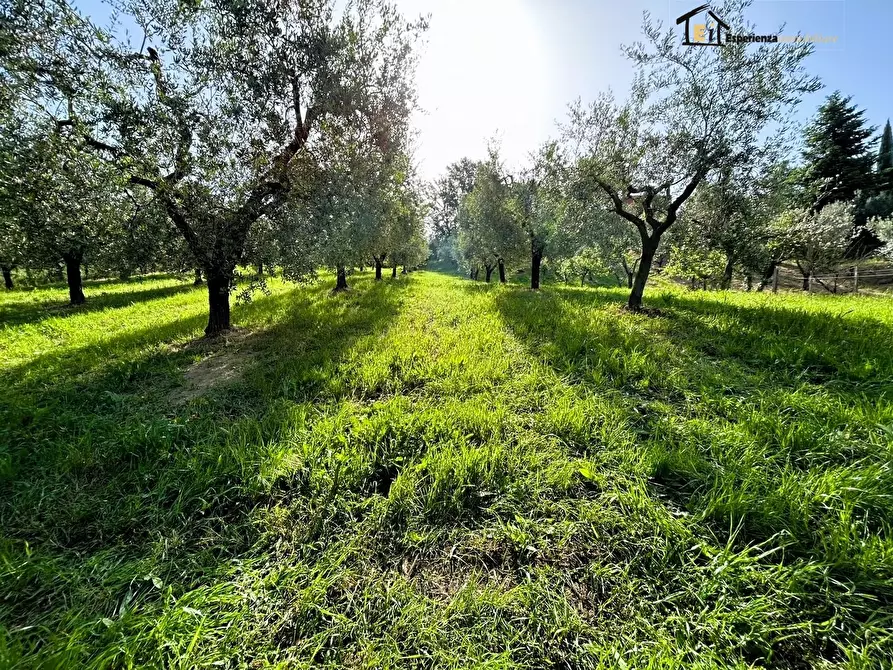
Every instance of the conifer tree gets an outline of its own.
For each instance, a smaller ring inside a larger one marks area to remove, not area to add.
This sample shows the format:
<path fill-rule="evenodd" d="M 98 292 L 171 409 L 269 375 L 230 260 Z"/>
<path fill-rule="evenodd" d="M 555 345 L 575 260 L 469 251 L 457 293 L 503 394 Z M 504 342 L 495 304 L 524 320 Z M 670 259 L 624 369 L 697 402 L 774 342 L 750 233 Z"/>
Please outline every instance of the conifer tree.
<path fill-rule="evenodd" d="M 878 173 L 882 173 L 886 170 L 893 168 L 893 129 L 888 118 L 885 126 L 881 141 L 877 165 Z"/>
<path fill-rule="evenodd" d="M 870 152 L 871 137 L 875 129 L 867 125 L 864 112 L 851 103 L 851 99 L 835 91 L 819 108 L 816 116 L 805 130 L 803 158 L 805 165 L 799 180 L 803 190 L 804 202 L 819 209 L 832 202 L 852 200 L 858 191 L 872 186 L 873 179 L 872 170 L 873 159 Z"/>

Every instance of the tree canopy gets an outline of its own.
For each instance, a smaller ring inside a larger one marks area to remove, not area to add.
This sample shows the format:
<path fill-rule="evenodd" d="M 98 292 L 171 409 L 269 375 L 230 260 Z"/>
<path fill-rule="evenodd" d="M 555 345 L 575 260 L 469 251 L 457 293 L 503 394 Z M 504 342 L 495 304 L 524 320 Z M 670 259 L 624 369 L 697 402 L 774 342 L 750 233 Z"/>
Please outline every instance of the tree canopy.
<path fill-rule="evenodd" d="M 331 167 L 330 146 L 350 146 L 353 152 L 390 154 L 408 141 L 408 118 L 415 105 L 413 48 L 425 22 L 408 22 L 385 0 L 355 0 L 337 7 L 333 0 L 192 3 L 125 0 L 120 8 L 144 35 L 138 47 L 119 29 L 97 28 L 67 3 L 11 3 L 4 11 L 8 38 L 0 55 L 5 75 L 27 117 L 68 138 L 75 150 L 96 156 L 117 171 L 130 186 L 146 189 L 157 199 L 207 276 L 210 310 L 207 334 L 222 332 L 230 327 L 229 293 L 252 226 L 262 218 L 272 218 L 306 182 L 323 183 L 311 173 Z"/>

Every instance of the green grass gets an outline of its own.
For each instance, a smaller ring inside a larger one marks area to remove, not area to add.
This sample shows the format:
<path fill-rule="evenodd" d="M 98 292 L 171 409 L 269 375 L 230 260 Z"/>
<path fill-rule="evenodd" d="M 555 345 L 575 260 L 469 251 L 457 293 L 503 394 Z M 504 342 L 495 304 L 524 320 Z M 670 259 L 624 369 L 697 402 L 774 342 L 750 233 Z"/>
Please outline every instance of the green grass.
<path fill-rule="evenodd" d="M 518 286 L 488 286 L 429 271 L 376 283 L 367 275 L 353 277 L 354 290 L 333 296 L 327 283 L 303 288 L 271 281 L 272 293 L 233 310 L 241 330 L 224 343 L 195 343 L 204 324 L 206 293 L 170 277 L 87 286 L 88 305 L 65 309 L 62 289 L 5 294 L 0 304 L 0 667 L 174 668 L 429 667 L 543 668 L 885 668 L 893 657 L 893 303 L 884 298 L 689 292 L 657 287 L 646 296 L 660 317 L 622 312 L 625 290 L 549 286 L 537 294 Z"/>

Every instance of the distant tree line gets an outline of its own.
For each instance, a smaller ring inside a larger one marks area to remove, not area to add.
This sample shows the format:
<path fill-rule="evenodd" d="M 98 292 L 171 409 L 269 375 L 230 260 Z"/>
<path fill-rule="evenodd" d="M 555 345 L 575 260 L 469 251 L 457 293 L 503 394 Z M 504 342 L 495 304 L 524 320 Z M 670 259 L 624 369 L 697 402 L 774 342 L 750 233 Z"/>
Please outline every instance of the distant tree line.
<path fill-rule="evenodd" d="M 230 329 L 230 297 L 242 267 L 257 281 L 274 270 L 297 282 L 312 278 L 320 267 L 334 272 L 336 290 L 346 289 L 352 268 L 373 267 L 376 279 L 421 264 L 430 252 L 452 259 L 473 279 L 503 281 L 525 267 L 532 288 L 539 288 L 544 268 L 568 282 L 608 275 L 630 290 L 627 308 L 639 311 L 652 270 L 726 289 L 739 277 L 748 288 L 765 288 L 780 263 L 799 267 L 804 284 L 844 262 L 889 248 L 893 202 L 893 141 L 889 121 L 878 142 L 862 111 L 838 91 L 829 96 L 803 134 L 798 153 L 793 111 L 821 83 L 805 70 L 810 43 L 737 44 L 709 50 L 683 46 L 678 34 L 645 17 L 642 42 L 624 48 L 636 74 L 625 102 L 605 93 L 589 103 L 574 102 L 556 136 L 536 149 L 523 169 L 509 170 L 493 142 L 484 160 L 461 159 L 432 184 L 424 185 L 417 176 L 411 153 L 416 47 L 426 21 L 407 21 L 385 0 L 309 0 L 299 3 L 277 0 L 202 2 L 121 0 L 112 26 L 95 26 L 67 0 L 40 3 L 0 0 L 0 265 L 8 289 L 16 270 L 66 279 L 72 304 L 84 302 L 83 275 L 122 276 L 157 270 L 186 272 L 208 287 L 208 336 Z M 743 26 L 743 4 L 737 0 L 720 9 L 733 27 Z M 138 28 L 131 37 L 122 25 Z"/>

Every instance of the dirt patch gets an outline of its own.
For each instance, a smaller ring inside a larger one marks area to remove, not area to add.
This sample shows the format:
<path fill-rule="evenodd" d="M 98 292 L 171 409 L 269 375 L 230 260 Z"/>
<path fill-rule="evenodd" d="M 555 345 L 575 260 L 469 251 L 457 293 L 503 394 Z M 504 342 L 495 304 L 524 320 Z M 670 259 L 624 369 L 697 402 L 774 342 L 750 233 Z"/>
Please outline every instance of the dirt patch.
<path fill-rule="evenodd" d="M 239 329 L 210 340 L 204 338 L 190 343 L 183 348 L 184 351 L 191 351 L 204 355 L 202 359 L 191 364 L 185 371 L 183 384 L 169 395 L 169 399 L 174 404 L 184 404 L 197 397 L 229 385 L 239 380 L 256 353 L 245 344 L 250 331 Z"/>

